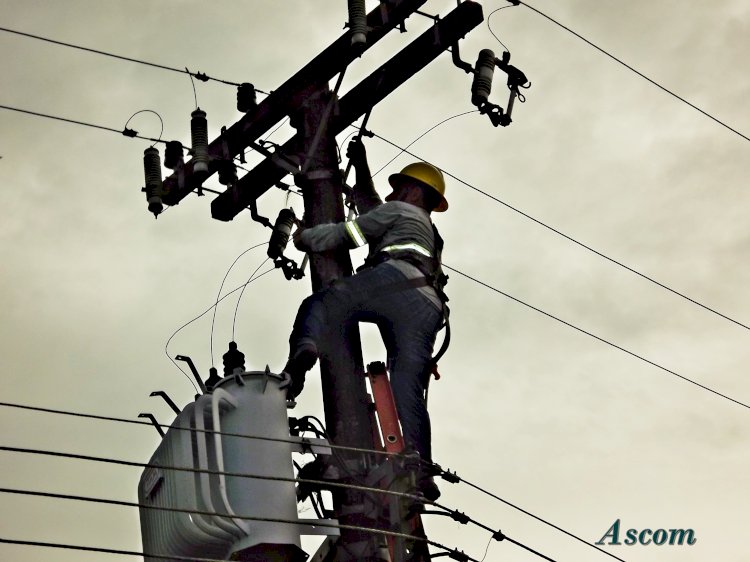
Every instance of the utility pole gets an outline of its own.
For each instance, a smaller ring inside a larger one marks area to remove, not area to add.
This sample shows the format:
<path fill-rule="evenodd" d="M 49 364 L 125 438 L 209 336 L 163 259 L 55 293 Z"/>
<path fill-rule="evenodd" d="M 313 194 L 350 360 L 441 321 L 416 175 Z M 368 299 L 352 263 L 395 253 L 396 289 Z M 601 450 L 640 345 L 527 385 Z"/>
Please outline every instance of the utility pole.
<path fill-rule="evenodd" d="M 256 146 L 257 139 L 288 114 L 298 133 L 239 180 L 231 182 L 227 190 L 211 202 L 211 213 L 216 220 L 229 221 L 247 208 L 292 170 L 303 192 L 306 226 L 343 221 L 342 180 L 338 164 L 335 137 L 411 77 L 453 46 L 453 62 L 469 73 L 473 68 L 458 57 L 458 41 L 484 20 L 480 3 L 469 0 L 458 3 L 457 7 L 443 18 L 435 18 L 431 27 L 340 99 L 328 88 L 328 81 L 337 74 L 341 75 L 349 64 L 391 30 L 403 25 L 405 19 L 419 9 L 427 0 L 381 0 L 380 5 L 366 16 L 367 25 L 356 30 L 358 45 L 353 47 L 353 37 L 347 32 L 235 123 L 204 148 L 208 163 L 196 168 L 193 160 L 175 165 L 173 174 L 161 182 L 152 177 L 152 197 L 167 205 L 176 205 L 212 174 L 227 166 L 249 146 Z M 358 325 L 345 326 L 343 341 L 337 342 L 335 357 L 320 357 L 320 364 L 327 431 L 333 442 L 340 445 L 370 449 L 374 447 L 369 398 L 367 394 Z M 343 529 L 333 551 L 324 559 L 328 562 L 379 561 L 383 560 L 372 534 Z M 351 275 L 352 268 L 348 250 L 343 248 L 310 256 L 312 291 L 323 290 L 337 279 Z M 342 525 L 372 527 L 373 523 L 362 510 L 364 503 L 361 491 L 346 490 L 333 493 L 336 516 Z M 339 476 L 342 482 L 358 483 L 372 459 L 341 452 Z M 282 562 L 290 559 L 280 552 L 277 557 L 267 559 Z M 366 29 L 366 46 L 360 42 Z M 159 166 L 157 157 L 152 172 Z"/>
<path fill-rule="evenodd" d="M 335 135 L 331 125 L 335 107 L 338 103 L 337 96 L 324 85 L 303 104 L 299 130 L 302 137 L 302 161 L 303 171 L 300 176 L 303 192 L 306 226 L 344 221 L 345 213 L 342 198 L 342 178 L 338 165 Z M 327 432 L 332 441 L 338 445 L 374 448 L 358 326 L 353 324 L 345 327 L 344 341 L 335 341 L 336 348 L 335 357 L 320 356 L 320 365 Z M 336 250 L 313 254 L 310 261 L 313 292 L 323 289 L 339 278 L 351 275 L 352 267 L 348 250 L 341 248 Z M 343 529 L 331 559 L 342 562 L 347 560 L 376 561 L 373 536 L 359 532 Z M 334 505 L 340 524 L 370 527 L 374 524 L 362 511 L 362 492 L 351 490 L 334 491 Z M 339 458 L 346 466 L 338 467 L 341 481 L 354 483 L 348 473 L 358 477 L 364 477 L 366 465 L 360 455 L 340 454 Z"/>

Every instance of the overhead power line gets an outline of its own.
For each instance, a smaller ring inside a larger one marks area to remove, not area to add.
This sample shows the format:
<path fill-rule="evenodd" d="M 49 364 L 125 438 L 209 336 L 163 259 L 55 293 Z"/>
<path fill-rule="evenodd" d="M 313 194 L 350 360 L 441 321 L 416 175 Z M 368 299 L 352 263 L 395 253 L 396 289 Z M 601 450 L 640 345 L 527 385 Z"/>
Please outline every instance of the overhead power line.
<path fill-rule="evenodd" d="M 167 143 L 164 140 L 141 136 L 133 131 L 126 128 L 122 130 L 81 121 L 33 111 L 5 105 L 0 105 L 0 108 L 8 110 L 45 118 L 98 129 L 112 132 L 131 138 L 137 138 L 154 142 Z"/>
<path fill-rule="evenodd" d="M 195 556 L 185 557 L 155 553 L 149 553 L 78 545 L 11 539 L 0 537 L 0 543 L 27 546 L 31 546 L 91 552 L 148 558 L 157 558 L 187 562 L 226 562 L 219 559 L 200 558 Z M 456 549 L 452 549 L 434 541 L 421 537 L 399 533 L 391 531 L 351 525 L 336 525 L 338 529 L 366 532 L 423 542 L 447 552 L 447 555 L 456 560 L 470 562 L 481 562 Z M 277 520 L 282 523 L 291 523 L 291 521 Z"/>
<path fill-rule="evenodd" d="M 746 404 L 727 395 L 721 393 L 680 374 L 614 343 L 549 313 L 490 285 L 457 269 L 451 267 L 443 263 L 443 267 L 460 275 L 472 281 L 546 316 L 612 347 L 624 352 L 646 363 L 694 385 L 705 390 L 748 409 L 750 409 L 750 405 Z"/>
<path fill-rule="evenodd" d="M 561 532 L 576 540 L 601 552 L 613 558 L 622 562 L 626 561 L 605 550 L 558 526 L 514 504 L 491 492 L 456 475 L 455 476 L 456 479 L 480 492 L 493 498 L 514 509 L 531 517 L 536 520 Z"/>
<path fill-rule="evenodd" d="M 0 407 L 8 407 L 31 411 L 84 418 L 105 421 L 110 421 L 152 427 L 152 423 L 145 421 L 54 409 L 4 402 L 0 402 Z M 530 512 L 507 501 L 477 485 L 459 476 L 454 472 L 442 469 L 438 464 L 430 463 L 431 467 L 439 471 L 443 479 L 451 483 L 461 482 L 494 498 L 517 510 L 593 547 L 597 548 L 569 532 L 537 516 Z M 298 444 L 298 441 L 260 436 L 255 435 L 213 431 L 204 429 L 175 427 L 174 430 L 192 431 L 198 433 L 210 433 L 218 435 L 293 444 Z M 335 451 L 340 450 L 370 454 L 377 454 L 395 457 L 402 455 L 385 451 L 344 446 L 340 446 L 333 443 L 329 440 L 327 446 Z M 459 513 L 432 501 L 432 504 L 446 511 L 446 515 L 452 515 Z M 159 424 L 163 428 L 169 428 L 170 426 Z M 490 527 L 482 526 L 489 531 Z M 458 521 L 460 518 L 454 517 Z"/>
<path fill-rule="evenodd" d="M 152 423 L 148 421 L 99 415 L 26 405 L 4 402 L 0 402 L 0 407 L 8 407 L 31 411 L 106 421 L 153 427 Z M 210 430 L 206 429 L 176 427 L 172 430 L 187 431 L 201 433 L 208 433 L 216 435 L 290 444 L 299 444 L 299 440 L 277 438 L 258 435 Z M 374 454 L 393 457 L 404 456 L 398 453 L 371 449 L 333 444 L 329 441 L 326 447 L 333 449 L 355 453 Z M 170 429 L 171 425 L 157 424 L 161 429 Z"/>
<path fill-rule="evenodd" d="M 324 486 L 399 497 L 416 501 L 426 501 L 432 505 L 441 506 L 417 495 L 369 486 L 339 482 L 300 478 L 295 478 L 238 472 L 222 471 L 190 467 L 173 466 L 124 460 L 98 456 L 69 453 L 58 451 L 16 447 L 0 446 L 0 451 L 26 454 L 47 456 L 107 464 L 140 468 L 151 468 L 170 471 L 240 478 L 314 485 L 319 486 Z"/>
<path fill-rule="evenodd" d="M 187 74 L 201 81 L 214 81 L 233 86 L 239 86 L 240 83 L 224 80 L 212 77 L 200 72 L 194 73 L 185 68 L 178 68 L 115 54 L 97 49 L 82 46 L 12 29 L 0 27 L 0 31 L 8 32 L 12 34 L 46 42 L 57 45 L 80 50 L 117 59 L 149 66 L 183 74 Z M 257 92 L 267 95 L 269 93 L 256 88 Z"/>
<path fill-rule="evenodd" d="M 343 525 L 315 520 L 298 519 L 294 521 L 282 519 L 238 514 L 220 513 L 213 511 L 186 509 L 173 507 L 149 505 L 133 502 L 96 497 L 7 488 L 0 488 L 0 493 L 59 499 L 152 510 L 220 517 L 229 517 L 242 520 L 277 523 L 292 523 L 316 527 L 322 527 L 355 530 L 400 538 L 417 539 L 417 537 L 381 528 Z M 505 540 L 551 562 L 557 561 L 518 541 L 513 539 L 502 533 L 484 525 L 464 515 L 466 520 L 492 533 L 495 540 L 501 541 Z M 450 553 L 455 551 L 437 543 L 421 537 L 431 545 L 444 550 Z"/>
<path fill-rule="evenodd" d="M 532 6 L 524 2 L 519 2 L 556 25 L 572 34 L 600 52 L 631 71 L 676 99 L 684 103 L 745 140 L 750 141 L 750 138 L 731 126 L 720 120 L 707 112 L 644 74 L 632 66 L 592 42 L 570 28 Z"/>
<path fill-rule="evenodd" d="M 602 258 L 607 260 L 652 283 L 722 318 L 750 331 L 750 326 L 731 317 L 682 293 L 651 277 L 627 265 L 580 241 L 552 226 L 487 192 L 473 185 L 459 177 L 444 169 L 439 168 L 444 174 L 467 187 L 545 228 Z M 368 131 L 375 137 L 411 156 L 420 160 L 428 161 L 420 156 L 374 132 Z"/>

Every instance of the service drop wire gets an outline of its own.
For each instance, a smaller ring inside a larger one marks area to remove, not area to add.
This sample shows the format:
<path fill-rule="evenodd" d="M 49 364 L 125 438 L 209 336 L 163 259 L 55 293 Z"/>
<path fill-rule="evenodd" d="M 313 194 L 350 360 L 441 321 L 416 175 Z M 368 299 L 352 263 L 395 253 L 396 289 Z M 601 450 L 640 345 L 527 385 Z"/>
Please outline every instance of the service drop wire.
<path fill-rule="evenodd" d="M 235 336 L 236 321 L 241 300 L 245 289 L 247 285 L 250 281 L 256 274 L 271 258 L 267 257 L 253 272 L 248 279 L 248 281 L 243 287 L 237 300 L 234 312 L 232 327 L 232 341 L 236 341 Z"/>
<path fill-rule="evenodd" d="M 261 246 L 268 244 L 268 242 L 261 242 L 263 243 L 256 244 L 245 250 L 237 256 L 228 269 L 222 280 L 216 299 L 216 302 L 213 308 L 213 313 L 210 336 L 210 348 L 211 366 L 215 366 L 214 362 L 213 343 L 213 336 L 214 332 L 216 315 L 223 287 L 234 265 L 247 253 Z M 253 277 L 251 274 L 249 281 Z"/>
<path fill-rule="evenodd" d="M 417 137 L 404 147 L 397 147 L 401 151 L 379 168 L 372 176 L 374 178 L 388 166 L 403 154 L 405 153 L 409 154 L 407 149 L 409 148 L 429 133 L 438 127 L 456 118 L 480 112 L 477 110 L 471 110 L 454 115 L 442 120 L 431 127 Z"/>
<path fill-rule="evenodd" d="M 489 31 L 492 35 L 505 50 L 510 54 L 510 50 L 508 48 L 499 38 L 492 29 L 490 25 L 490 19 L 495 13 L 505 9 L 515 7 L 514 5 L 507 5 L 509 6 L 504 6 L 496 9 L 491 12 L 488 16 L 486 20 L 487 26 Z"/>
<path fill-rule="evenodd" d="M 225 294 L 218 302 L 212 305 L 199 315 L 185 323 L 174 332 L 167 341 L 165 345 L 165 353 L 169 359 L 185 376 L 192 384 L 196 392 L 199 392 L 192 379 L 169 354 L 168 349 L 169 344 L 174 337 L 183 329 L 192 323 L 196 321 L 212 310 L 215 306 L 226 298 L 267 274 L 272 272 L 276 268 L 272 268 L 260 274 L 256 277 L 239 286 Z"/>

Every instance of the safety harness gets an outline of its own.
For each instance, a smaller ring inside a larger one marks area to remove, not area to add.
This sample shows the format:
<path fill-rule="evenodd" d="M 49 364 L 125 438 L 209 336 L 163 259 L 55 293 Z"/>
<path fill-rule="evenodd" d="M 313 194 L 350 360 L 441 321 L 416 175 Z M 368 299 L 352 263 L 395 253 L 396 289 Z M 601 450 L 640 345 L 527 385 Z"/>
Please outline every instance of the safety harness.
<path fill-rule="evenodd" d="M 367 258 L 364 263 L 357 271 L 371 268 L 390 260 L 400 260 L 412 264 L 422 273 L 423 277 L 398 281 L 384 286 L 375 291 L 371 292 L 370 297 L 375 298 L 396 292 L 428 286 L 433 287 L 442 303 L 443 323 L 446 333 L 440 348 L 430 361 L 429 369 L 436 379 L 440 378 L 437 368 L 437 363 L 447 350 L 450 343 L 450 325 L 449 320 L 450 310 L 447 304 L 448 298 L 444 290 L 448 280 L 448 276 L 444 274 L 441 265 L 441 258 L 444 242 L 435 225 L 431 222 L 435 243 L 435 257 L 429 251 L 421 245 L 414 243 L 395 244 L 385 247 L 375 254 Z M 348 233 L 354 238 L 352 231 L 356 232 L 366 244 L 365 239 L 355 222 L 346 222 Z"/>

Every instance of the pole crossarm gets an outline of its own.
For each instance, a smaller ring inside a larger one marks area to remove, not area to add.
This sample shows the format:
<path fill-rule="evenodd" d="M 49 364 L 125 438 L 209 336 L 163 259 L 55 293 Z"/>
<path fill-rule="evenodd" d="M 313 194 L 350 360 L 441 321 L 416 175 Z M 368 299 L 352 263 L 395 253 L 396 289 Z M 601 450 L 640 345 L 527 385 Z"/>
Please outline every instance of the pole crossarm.
<path fill-rule="evenodd" d="M 465 1 L 392 58 L 340 99 L 338 112 L 332 124 L 333 134 L 338 134 L 390 94 L 399 86 L 427 65 L 483 21 L 483 12 L 480 4 L 472 1 Z M 268 157 L 241 178 L 234 187 L 213 200 L 211 205 L 213 218 L 224 221 L 231 220 L 254 200 L 261 196 L 284 177 L 288 172 Z M 278 153 L 293 154 L 301 149 L 301 139 L 298 133 L 278 149 Z"/>
<path fill-rule="evenodd" d="M 345 33 L 233 125 L 226 129 L 224 133 L 209 143 L 208 153 L 211 160 L 209 176 L 217 171 L 219 161 L 226 158 L 234 158 L 285 117 L 299 108 L 306 98 L 343 69 L 366 49 L 375 44 L 389 32 L 403 23 L 405 19 L 421 7 L 427 0 L 389 0 L 366 15 L 368 30 L 366 46 L 357 49 L 352 47 L 350 33 Z M 180 172 L 172 174 L 164 180 L 164 191 L 163 202 L 168 205 L 176 205 L 204 180 L 208 177 L 205 173 L 200 176 L 194 174 L 192 160 L 188 160 Z"/>

